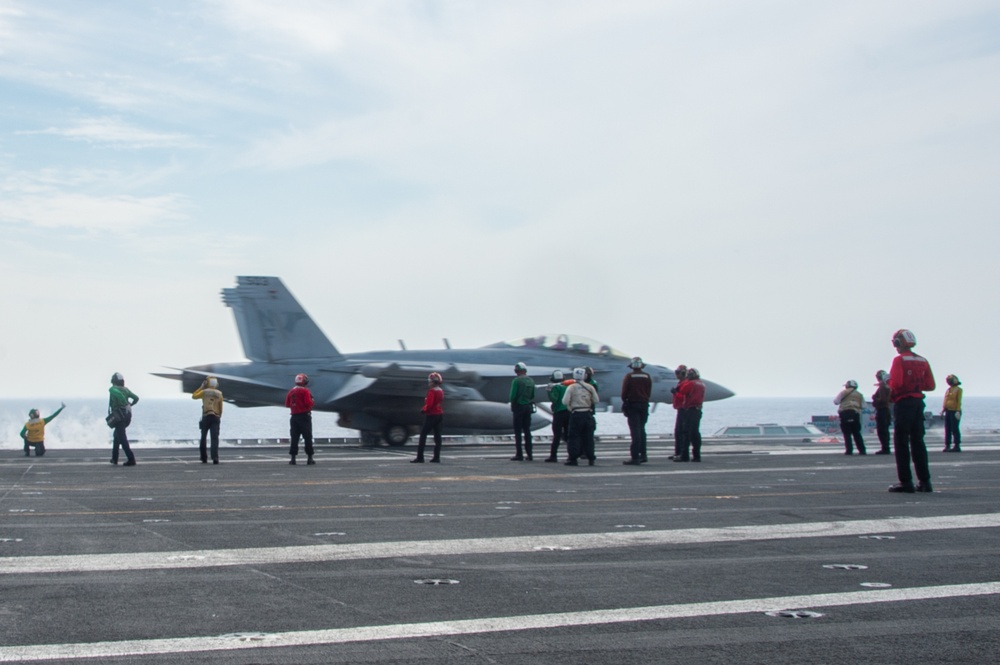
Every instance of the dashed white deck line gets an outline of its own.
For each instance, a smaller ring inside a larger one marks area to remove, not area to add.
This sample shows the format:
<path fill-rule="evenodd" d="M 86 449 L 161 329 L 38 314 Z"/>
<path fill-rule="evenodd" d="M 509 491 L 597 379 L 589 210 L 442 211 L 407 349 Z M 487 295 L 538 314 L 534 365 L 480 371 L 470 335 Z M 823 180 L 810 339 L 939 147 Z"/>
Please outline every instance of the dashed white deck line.
<path fill-rule="evenodd" d="M 846 606 L 1000 594 L 1000 582 L 985 583 L 776 597 L 589 611 L 374 626 L 274 633 L 238 633 L 229 635 L 103 642 L 13 646 L 0 647 L 0 662 L 33 662 L 63 659 L 93 659 L 267 648 L 300 647 L 517 631 L 550 629 L 596 625 L 755 613 L 780 610 L 833 608 Z"/>
<path fill-rule="evenodd" d="M 539 546 L 564 550 L 588 550 L 631 547 L 757 541 L 765 540 L 867 535 L 926 531 L 1000 527 L 1000 513 L 965 515 L 824 522 L 668 530 L 439 540 L 405 541 L 256 548 L 14 557 L 0 557 L 0 575 L 58 573 L 247 566 L 421 556 L 438 556 L 536 552 Z"/>

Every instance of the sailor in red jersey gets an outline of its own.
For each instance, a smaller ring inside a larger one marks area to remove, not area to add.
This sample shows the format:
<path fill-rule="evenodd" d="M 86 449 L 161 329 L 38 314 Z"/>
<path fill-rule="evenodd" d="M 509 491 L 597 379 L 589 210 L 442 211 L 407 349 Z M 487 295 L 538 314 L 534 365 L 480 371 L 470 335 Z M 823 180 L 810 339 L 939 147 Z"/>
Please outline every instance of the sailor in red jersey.
<path fill-rule="evenodd" d="M 311 465 L 315 463 L 313 459 L 313 441 L 311 412 L 315 402 L 308 387 L 308 375 L 299 373 L 295 378 L 295 385 L 286 396 L 285 404 L 290 410 L 290 464 L 295 465 L 298 452 L 300 438 L 304 439 L 305 449 L 308 459 L 307 464 Z"/>
<path fill-rule="evenodd" d="M 681 400 L 677 393 L 681 382 L 685 379 L 687 371 L 687 367 L 682 364 L 675 369 L 675 376 L 678 382 L 671 390 L 672 400 L 672 405 L 675 411 L 674 442 L 675 440 L 674 454 L 670 459 L 679 459 L 681 451 L 680 446 L 681 436 L 680 438 L 681 415 L 680 411 L 682 407 Z"/>
<path fill-rule="evenodd" d="M 426 417 L 420 434 L 416 459 L 411 460 L 411 463 L 424 463 L 424 451 L 426 444 L 427 435 L 432 432 L 435 446 L 433 456 L 430 462 L 439 464 L 442 441 L 443 403 L 444 394 L 442 389 L 443 377 L 437 372 L 433 372 L 428 375 L 428 389 L 422 411 Z"/>
<path fill-rule="evenodd" d="M 699 371 L 693 367 L 688 368 L 685 379 L 679 386 L 675 398 L 679 398 L 681 406 L 679 413 L 680 423 L 680 448 L 679 455 L 674 458 L 674 462 L 700 462 L 701 439 L 700 430 L 700 423 L 705 392 L 705 386 L 701 380 Z"/>
<path fill-rule="evenodd" d="M 894 411 L 894 448 L 899 483 L 890 487 L 889 492 L 932 492 L 926 447 L 924 441 L 924 391 L 935 390 L 935 381 L 928 360 L 910 351 L 916 344 L 915 334 L 905 329 L 900 329 L 893 335 L 892 342 L 898 353 L 891 365 L 889 383 Z M 911 457 L 918 484 L 914 487 L 910 465 Z"/>

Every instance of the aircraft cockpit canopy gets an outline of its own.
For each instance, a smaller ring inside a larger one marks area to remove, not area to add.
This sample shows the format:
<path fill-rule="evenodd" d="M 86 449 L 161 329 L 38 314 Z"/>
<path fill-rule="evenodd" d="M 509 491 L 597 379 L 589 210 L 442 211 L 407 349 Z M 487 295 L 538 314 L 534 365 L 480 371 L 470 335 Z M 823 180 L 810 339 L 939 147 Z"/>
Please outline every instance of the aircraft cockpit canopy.
<path fill-rule="evenodd" d="M 608 345 L 586 337 L 564 334 L 546 334 L 536 336 L 520 338 L 492 344 L 483 348 L 510 348 L 541 349 L 596 356 L 621 358 L 627 360 L 632 357 Z"/>

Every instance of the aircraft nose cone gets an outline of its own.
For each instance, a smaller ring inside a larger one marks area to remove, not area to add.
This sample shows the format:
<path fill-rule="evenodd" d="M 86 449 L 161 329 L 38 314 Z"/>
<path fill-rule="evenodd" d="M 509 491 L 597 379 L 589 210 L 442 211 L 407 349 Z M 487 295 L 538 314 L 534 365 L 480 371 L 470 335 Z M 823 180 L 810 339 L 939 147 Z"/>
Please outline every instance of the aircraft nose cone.
<path fill-rule="evenodd" d="M 712 401 L 725 399 L 734 396 L 735 393 L 721 385 L 710 381 L 703 380 L 705 387 L 705 401 Z"/>

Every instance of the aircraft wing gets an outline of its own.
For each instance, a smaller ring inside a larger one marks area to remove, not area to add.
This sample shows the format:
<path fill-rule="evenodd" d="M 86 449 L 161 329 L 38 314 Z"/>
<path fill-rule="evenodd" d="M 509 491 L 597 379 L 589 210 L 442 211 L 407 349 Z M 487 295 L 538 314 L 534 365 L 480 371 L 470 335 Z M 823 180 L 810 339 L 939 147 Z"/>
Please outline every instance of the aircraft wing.
<path fill-rule="evenodd" d="M 190 368 L 183 369 L 168 367 L 169 369 L 181 372 L 180 374 L 153 373 L 153 375 L 165 378 L 183 381 L 185 377 L 191 375 L 203 377 L 207 377 L 212 376 L 224 382 L 229 383 L 241 384 L 265 388 L 271 388 L 283 390 L 287 387 L 270 382 L 253 379 L 242 376 L 223 374 Z"/>

